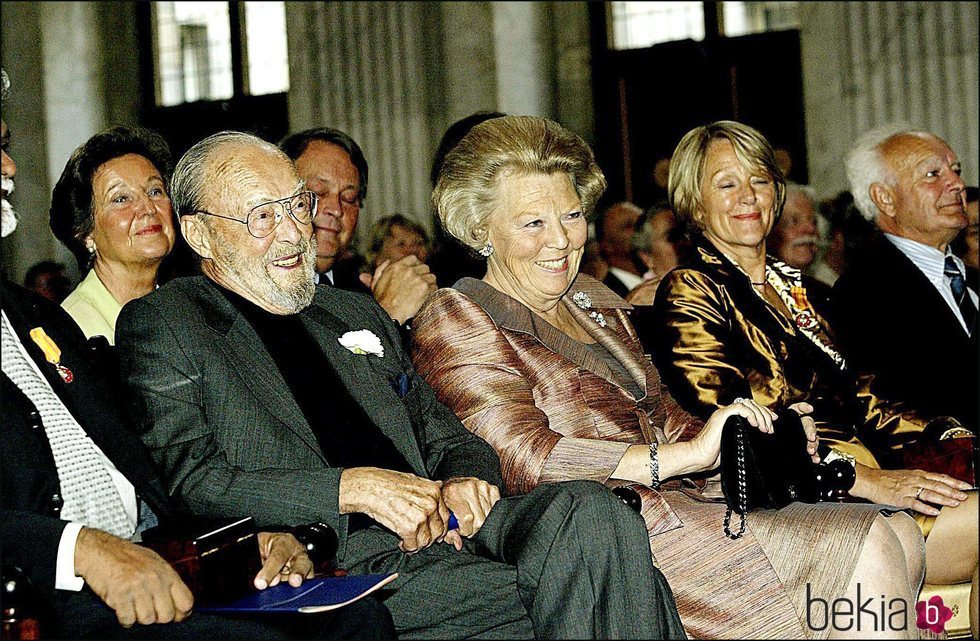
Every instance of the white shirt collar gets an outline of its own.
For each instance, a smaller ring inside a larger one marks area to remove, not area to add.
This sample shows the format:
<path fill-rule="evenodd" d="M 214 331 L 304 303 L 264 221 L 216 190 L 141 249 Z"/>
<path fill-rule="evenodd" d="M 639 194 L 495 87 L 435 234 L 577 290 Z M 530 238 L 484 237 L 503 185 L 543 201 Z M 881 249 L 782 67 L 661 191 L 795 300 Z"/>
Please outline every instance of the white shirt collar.
<path fill-rule="evenodd" d="M 886 233 L 883 235 L 925 274 L 930 281 L 937 282 L 941 281 L 944 277 L 945 262 L 947 256 L 952 256 L 962 273 L 965 269 L 961 260 L 953 254 L 948 246 L 945 253 L 936 248 L 908 238 Z"/>
<path fill-rule="evenodd" d="M 630 290 L 637 286 L 643 282 L 643 277 L 619 268 L 610 266 L 609 271 L 615 276 Z"/>

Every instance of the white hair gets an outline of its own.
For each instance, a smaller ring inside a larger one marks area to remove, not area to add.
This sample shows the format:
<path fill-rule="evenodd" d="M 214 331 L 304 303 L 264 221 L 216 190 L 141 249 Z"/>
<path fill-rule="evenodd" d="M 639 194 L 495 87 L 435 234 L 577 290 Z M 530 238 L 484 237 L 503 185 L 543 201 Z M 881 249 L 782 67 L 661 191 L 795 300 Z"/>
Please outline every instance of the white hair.
<path fill-rule="evenodd" d="M 897 135 L 918 131 L 906 123 L 899 122 L 886 124 L 873 129 L 859 137 L 848 153 L 845 162 L 845 168 L 850 190 L 856 207 L 864 218 L 874 223 L 879 212 L 877 207 L 870 195 L 870 186 L 875 183 L 892 183 L 894 179 L 891 171 L 880 152 L 882 144 Z"/>
<path fill-rule="evenodd" d="M 206 189 L 210 178 L 210 161 L 218 149 L 227 145 L 246 147 L 252 146 L 262 148 L 288 159 L 278 147 L 252 134 L 235 131 L 223 131 L 211 135 L 195 144 L 180 158 L 173 171 L 170 187 L 170 197 L 175 213 L 180 216 L 203 208 Z"/>
<path fill-rule="evenodd" d="M 787 181 L 786 186 L 787 199 L 791 194 L 799 193 L 808 199 L 815 212 L 817 210 L 819 202 L 816 190 L 809 185 L 801 184 L 789 181 Z"/>

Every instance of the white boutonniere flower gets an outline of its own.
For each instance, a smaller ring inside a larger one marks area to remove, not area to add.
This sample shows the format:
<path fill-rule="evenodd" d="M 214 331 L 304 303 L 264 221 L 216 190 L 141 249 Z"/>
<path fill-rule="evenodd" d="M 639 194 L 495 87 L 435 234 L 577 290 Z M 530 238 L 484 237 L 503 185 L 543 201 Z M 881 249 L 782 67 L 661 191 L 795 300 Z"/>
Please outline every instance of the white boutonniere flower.
<path fill-rule="evenodd" d="M 373 354 L 379 357 L 384 357 L 384 349 L 378 336 L 369 330 L 358 330 L 344 333 L 338 340 L 341 345 L 355 354 Z"/>

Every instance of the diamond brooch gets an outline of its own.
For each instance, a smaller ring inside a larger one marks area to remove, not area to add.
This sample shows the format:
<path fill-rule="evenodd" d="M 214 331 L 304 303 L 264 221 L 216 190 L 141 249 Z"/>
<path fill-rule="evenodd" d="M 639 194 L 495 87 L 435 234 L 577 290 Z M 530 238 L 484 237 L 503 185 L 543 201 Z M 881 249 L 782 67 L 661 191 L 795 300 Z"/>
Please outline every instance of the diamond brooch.
<path fill-rule="evenodd" d="M 572 295 L 572 299 L 578 307 L 589 312 L 589 316 L 601 327 L 606 327 L 607 323 L 602 314 L 594 310 L 590 311 L 592 307 L 592 301 L 586 292 L 579 291 Z"/>

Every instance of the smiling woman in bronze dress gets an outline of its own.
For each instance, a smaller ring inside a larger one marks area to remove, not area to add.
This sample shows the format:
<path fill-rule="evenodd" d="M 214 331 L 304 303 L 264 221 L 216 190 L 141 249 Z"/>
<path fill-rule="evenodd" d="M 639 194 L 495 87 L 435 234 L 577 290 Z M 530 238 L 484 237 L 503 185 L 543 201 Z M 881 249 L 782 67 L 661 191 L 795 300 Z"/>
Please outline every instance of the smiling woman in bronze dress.
<path fill-rule="evenodd" d="M 823 638 L 841 633 L 828 627 L 816 631 L 806 624 L 806 591 L 829 600 L 870 590 L 908 601 L 914 598 L 922 574 L 922 536 L 906 514 L 882 516 L 877 505 L 793 504 L 781 510 L 750 512 L 746 535 L 731 541 L 722 533 L 725 505 L 704 472 L 718 466 L 721 429 L 728 417 L 739 413 L 758 429 L 771 432 L 772 413 L 750 399 L 733 403 L 711 414 L 706 423 L 682 410 L 662 385 L 657 371 L 643 353 L 626 313 L 631 306 L 594 279 L 577 273 L 587 236 L 587 220 L 606 184 L 589 148 L 579 137 L 551 121 L 532 117 L 503 117 L 478 125 L 448 154 L 432 199 L 446 231 L 489 259 L 483 280 L 465 279 L 432 295 L 415 319 L 413 355 L 417 368 L 469 429 L 491 443 L 500 456 L 508 493 L 523 493 L 540 483 L 570 479 L 594 479 L 613 486 L 630 485 L 640 494 L 654 559 L 670 583 L 687 633 L 698 638 Z M 812 421 L 806 420 L 811 454 L 817 451 Z"/>

